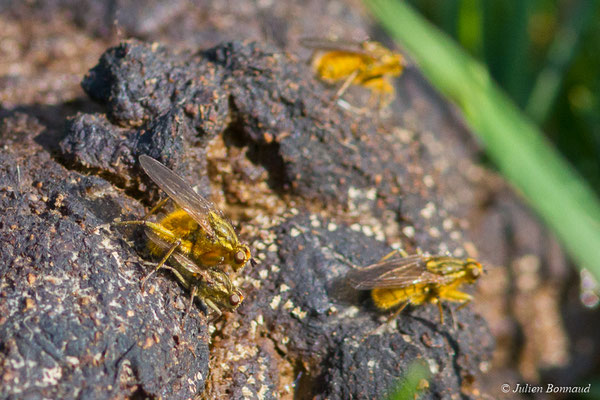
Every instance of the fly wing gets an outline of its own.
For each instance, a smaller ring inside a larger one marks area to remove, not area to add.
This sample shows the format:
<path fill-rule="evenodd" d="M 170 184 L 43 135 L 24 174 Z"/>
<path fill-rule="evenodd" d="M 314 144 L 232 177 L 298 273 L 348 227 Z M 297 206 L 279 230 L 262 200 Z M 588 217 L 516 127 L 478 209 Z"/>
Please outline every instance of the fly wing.
<path fill-rule="evenodd" d="M 300 44 L 306 48 L 318 50 L 331 51 L 341 51 L 351 53 L 356 53 L 366 55 L 370 55 L 362 48 L 362 44 L 359 42 L 339 40 L 332 39 L 318 38 L 313 38 L 309 37 L 300 39 Z"/>
<path fill-rule="evenodd" d="M 172 255 L 178 263 L 190 273 L 196 276 L 205 276 L 206 272 L 190 259 L 184 255 L 176 251 L 173 251 Z M 159 236 L 150 229 L 146 229 L 145 233 L 149 240 L 166 253 L 172 247 L 172 243 L 167 242 Z"/>
<path fill-rule="evenodd" d="M 424 257 L 419 255 L 404 257 L 398 255 L 360 269 L 356 269 L 350 272 L 346 278 L 351 285 L 356 289 L 363 290 L 378 288 L 401 288 L 422 283 L 434 283 L 441 284 L 445 283 L 446 279 L 427 270 Z"/>
<path fill-rule="evenodd" d="M 208 219 L 208 215 L 210 211 L 215 212 L 221 216 L 221 213 L 214 204 L 195 192 L 189 184 L 171 170 L 158 161 L 146 155 L 141 155 L 139 159 L 141 166 L 147 174 L 162 190 L 194 219 L 207 234 L 214 236 L 215 233 Z"/>

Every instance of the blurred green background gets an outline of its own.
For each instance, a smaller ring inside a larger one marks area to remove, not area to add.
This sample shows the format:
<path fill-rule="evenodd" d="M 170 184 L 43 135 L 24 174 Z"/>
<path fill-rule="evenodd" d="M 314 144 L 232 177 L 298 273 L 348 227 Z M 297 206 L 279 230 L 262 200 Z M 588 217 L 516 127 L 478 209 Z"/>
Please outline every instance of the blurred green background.
<path fill-rule="evenodd" d="M 539 125 L 547 136 L 587 181 L 596 193 L 600 193 L 600 1 L 591 0 L 556 1 L 551 0 L 410 0 L 409 3 L 430 21 L 460 44 L 466 51 L 486 65 L 491 75 L 508 96 L 531 118 Z"/>
<path fill-rule="evenodd" d="M 365 0 L 365 4 L 379 23 L 407 52 L 433 86 L 461 109 L 465 120 L 484 147 L 486 156 L 527 201 L 559 238 L 577 265 L 588 269 L 600 279 L 600 164 L 600 126 L 599 122 L 600 64 L 600 0 L 576 0 L 559 3 L 545 0 Z"/>
<path fill-rule="evenodd" d="M 523 196 L 561 240 L 578 266 L 587 268 L 600 279 L 600 134 L 600 0 L 364 0 L 367 6 L 381 25 L 406 50 L 433 85 L 461 109 L 467 122 L 481 141 L 491 162 Z M 418 395 L 415 379 L 409 380 L 408 375 L 389 396 L 393 400 L 412 399 Z M 598 377 L 591 379 L 593 392 L 579 398 L 600 399 Z M 588 378 L 581 385 L 590 383 Z"/>

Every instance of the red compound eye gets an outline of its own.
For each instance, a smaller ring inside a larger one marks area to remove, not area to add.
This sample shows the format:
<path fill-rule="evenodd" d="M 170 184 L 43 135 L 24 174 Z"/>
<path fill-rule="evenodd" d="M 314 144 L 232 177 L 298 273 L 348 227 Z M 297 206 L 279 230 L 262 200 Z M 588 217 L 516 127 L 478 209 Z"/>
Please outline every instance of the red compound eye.
<path fill-rule="evenodd" d="M 239 264 L 243 263 L 246 259 L 246 255 L 245 252 L 241 251 L 238 251 L 234 256 L 234 261 Z"/>
<path fill-rule="evenodd" d="M 233 306 L 237 306 L 241 301 L 241 299 L 239 295 L 237 294 L 232 294 L 229 299 L 231 305 Z"/>

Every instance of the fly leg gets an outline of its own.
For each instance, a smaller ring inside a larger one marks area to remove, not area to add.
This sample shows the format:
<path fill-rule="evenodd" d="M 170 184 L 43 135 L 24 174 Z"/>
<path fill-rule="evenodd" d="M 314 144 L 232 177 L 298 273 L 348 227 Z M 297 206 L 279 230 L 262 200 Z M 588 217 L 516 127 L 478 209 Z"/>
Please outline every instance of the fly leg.
<path fill-rule="evenodd" d="M 380 116 L 383 115 L 383 111 L 387 108 L 394 99 L 395 95 L 395 90 L 388 76 L 382 76 L 381 90 L 379 90 L 378 109 L 378 113 Z"/>
<path fill-rule="evenodd" d="M 438 308 L 440 317 L 440 324 L 444 326 L 444 318 L 442 304 L 442 299 L 448 300 L 444 295 L 450 291 L 445 291 L 444 293 L 440 293 L 440 288 L 435 286 L 425 287 L 425 292 L 426 296 L 425 301 L 432 304 L 436 304 Z"/>
<path fill-rule="evenodd" d="M 206 308 L 211 309 L 217 314 L 217 318 L 221 316 L 222 314 L 221 310 L 218 307 L 210 298 L 203 296 L 197 296 Z M 188 305 L 188 309 L 186 313 L 186 317 L 190 312 L 191 308 L 193 304 L 193 300 L 198 294 L 198 286 L 194 285 L 191 290 L 190 301 Z M 173 272 L 183 285 L 183 286 L 187 288 L 189 287 L 189 283 L 176 269 L 166 266 L 164 267 L 173 271 Z M 221 274 L 226 278 L 224 284 L 231 286 L 231 283 L 226 273 Z"/>
<path fill-rule="evenodd" d="M 367 77 L 363 77 L 362 85 L 370 90 L 371 94 L 368 105 L 368 111 L 376 107 L 377 109 L 377 119 L 380 119 L 383 115 L 383 110 L 390 104 L 394 97 L 394 89 L 388 78 L 383 72 L 371 71 L 372 75 Z"/>
<path fill-rule="evenodd" d="M 457 311 L 461 309 L 467 305 L 473 298 L 472 296 L 466 293 L 460 291 L 456 289 L 452 289 L 444 292 L 442 298 L 445 300 L 454 302 L 463 303 L 455 310 Z M 456 320 L 453 313 L 451 308 L 450 308 L 453 321 L 454 329 L 457 330 Z"/>
<path fill-rule="evenodd" d="M 159 210 L 168 202 L 169 198 L 170 197 L 166 197 L 158 202 L 158 203 L 147 212 L 141 220 L 137 221 L 132 221 L 116 222 L 115 225 L 142 225 L 146 223 L 148 218 L 154 214 Z"/>
<path fill-rule="evenodd" d="M 393 250 L 386 255 L 382 258 L 381 257 L 380 262 L 386 261 L 387 259 L 391 258 L 394 254 L 398 253 L 399 254 L 403 257 L 407 257 L 409 256 L 407 252 L 403 249 L 396 249 L 398 250 Z"/>
<path fill-rule="evenodd" d="M 409 301 L 405 301 L 402 305 L 398 307 L 398 309 L 381 324 L 376 328 L 370 331 L 366 334 L 364 336 L 361 342 L 365 340 L 368 337 L 376 333 L 384 327 L 388 325 L 397 318 L 400 313 L 407 307 L 410 302 Z"/>
<path fill-rule="evenodd" d="M 462 303 L 459 307 L 457 307 L 456 311 L 458 311 L 463 308 L 472 300 L 472 296 L 468 295 L 466 296 L 470 297 Z M 455 330 L 457 330 L 457 328 L 456 323 L 454 324 Z M 465 294 L 465 295 L 467 294 L 463 293 L 461 294 Z M 454 316 L 453 317 L 454 319 Z"/>
<path fill-rule="evenodd" d="M 154 269 L 153 271 L 152 271 L 144 277 L 141 284 L 143 289 L 146 280 L 164 266 L 167 260 L 173 253 L 181 244 L 181 239 L 176 239 L 173 243 L 167 252 L 163 257 L 161 260 Z"/>
<path fill-rule="evenodd" d="M 216 317 L 211 320 L 211 323 L 223 315 L 221 311 L 214 301 L 204 295 L 200 296 L 199 293 L 199 286 L 200 282 L 196 282 L 190 289 L 190 298 L 186 314 L 186 318 L 191 311 L 193 304 L 194 297 L 198 297 L 201 302 L 207 309 L 211 309 L 216 313 Z M 165 265 L 162 267 L 171 270 L 186 289 L 189 289 L 191 285 L 188 280 L 186 280 L 180 272 L 169 266 Z M 220 271 L 214 271 L 214 279 L 218 275 L 223 277 L 223 285 L 225 285 L 227 291 L 230 291 L 233 286 L 227 274 Z M 203 284 L 211 284 L 205 282 Z"/>
<path fill-rule="evenodd" d="M 222 316 L 222 312 L 214 302 L 208 298 L 202 298 L 202 301 L 204 305 L 208 308 L 212 309 L 216 314 L 216 316 L 210 320 L 210 322 L 214 322 L 216 321 Z"/>
<path fill-rule="evenodd" d="M 188 305 L 187 309 L 181 324 L 181 329 L 183 330 L 185 325 L 185 321 L 190 314 L 194 299 L 198 292 L 198 287 L 194 285 L 190 291 L 190 296 Z M 184 287 L 189 288 L 189 283 L 177 269 L 171 267 L 167 265 L 163 265 L 162 267 L 169 270 L 173 272 L 173 273 L 182 284 Z"/>
<path fill-rule="evenodd" d="M 387 260 L 393 256 L 394 254 L 398 253 L 403 257 L 407 257 L 409 256 L 407 252 L 405 250 L 401 249 L 396 249 L 398 250 L 393 250 L 380 259 L 379 262 L 383 262 Z M 342 257 L 340 257 L 341 260 L 350 264 L 350 267 L 354 269 L 361 269 L 361 267 L 359 267 L 350 263 L 346 258 Z"/>
<path fill-rule="evenodd" d="M 190 297 L 187 309 L 181 324 L 181 328 L 183 332 L 185 322 L 191 311 L 193 304 L 194 298 L 196 295 L 198 290 L 197 286 L 194 286 L 190 291 Z"/>
<path fill-rule="evenodd" d="M 115 222 L 114 225 L 118 226 L 137 225 L 141 225 L 145 226 L 150 229 L 156 234 L 161 237 L 161 239 L 174 241 L 176 238 L 174 234 L 169 230 L 158 224 L 148 221 L 144 220 L 137 220 L 129 221 Z"/>
<path fill-rule="evenodd" d="M 460 291 L 456 289 L 452 289 L 444 291 L 440 297 L 441 299 L 454 302 L 463 303 L 456 309 L 459 310 L 468 304 L 473 298 L 472 296 L 466 293 Z"/>
<path fill-rule="evenodd" d="M 406 301 L 387 319 L 386 324 L 390 323 L 391 321 L 396 319 L 401 312 L 408 306 L 409 302 L 410 301 Z"/>
<path fill-rule="evenodd" d="M 330 101 L 330 103 L 327 109 L 329 110 L 346 91 L 360 72 L 359 68 L 358 70 L 353 71 L 344 81 L 340 87 Z"/>
<path fill-rule="evenodd" d="M 444 323 L 443 309 L 442 306 L 441 302 L 439 298 L 436 298 L 432 300 L 432 303 L 436 303 L 437 304 L 440 316 L 440 324 L 443 325 Z"/>
<path fill-rule="evenodd" d="M 194 285 L 190 290 L 190 296 L 184 319 L 182 322 L 181 328 L 183 331 L 185 321 L 191 312 L 193 305 L 194 298 L 198 295 L 198 286 Z M 208 298 L 199 296 L 201 303 L 207 308 L 214 310 L 217 314 L 217 318 L 223 314 L 214 302 Z M 182 283 L 184 287 L 189 288 L 189 282 L 185 279 L 181 273 L 174 268 L 165 265 L 163 267 L 172 271 L 180 282 Z"/>
<path fill-rule="evenodd" d="M 173 253 L 181 244 L 181 239 L 176 237 L 171 231 L 158 224 L 151 222 L 143 220 L 136 221 L 130 221 L 118 222 L 114 225 L 142 225 L 150 229 L 153 234 L 157 235 L 161 239 L 167 242 L 171 245 L 167 252 L 152 272 L 145 276 L 142 281 L 142 288 L 144 287 L 145 281 L 162 267 L 163 267 L 167 260 Z"/>
<path fill-rule="evenodd" d="M 146 221 L 150 216 L 154 214 L 159 210 L 166 204 L 169 199 L 169 197 L 166 197 L 158 202 L 155 206 L 150 209 L 142 219 L 142 221 Z"/>

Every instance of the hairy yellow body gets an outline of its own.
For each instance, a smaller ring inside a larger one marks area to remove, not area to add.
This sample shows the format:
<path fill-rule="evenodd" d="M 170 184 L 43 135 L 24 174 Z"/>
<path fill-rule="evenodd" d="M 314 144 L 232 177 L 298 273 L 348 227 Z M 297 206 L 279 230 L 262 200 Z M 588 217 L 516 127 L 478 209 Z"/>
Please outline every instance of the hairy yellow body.
<path fill-rule="evenodd" d="M 420 284 L 398 289 L 372 289 L 371 296 L 376 307 L 380 309 L 385 310 L 392 308 L 404 303 L 415 305 L 420 305 L 426 303 L 437 303 L 442 300 L 456 302 L 465 303 L 471 300 L 472 296 L 457 289 L 463 282 L 456 282 L 446 286 L 441 286 L 433 284 Z"/>
<path fill-rule="evenodd" d="M 459 290 L 463 284 L 472 284 L 478 279 L 484 269 L 479 262 L 469 258 L 463 260 L 446 256 L 426 256 L 418 255 L 408 256 L 401 253 L 392 252 L 376 263 L 362 269 L 354 270 L 348 274 L 348 280 L 356 289 L 370 289 L 373 302 L 376 307 L 384 311 L 398 306 L 395 316 L 408 305 L 419 305 L 427 303 L 437 304 L 440 312 L 440 318 L 443 322 L 443 315 L 441 305 L 442 301 L 460 302 L 465 305 L 472 300 L 472 296 Z"/>
<path fill-rule="evenodd" d="M 315 64 L 315 68 L 320 78 L 327 81 L 336 82 L 348 78 L 351 74 L 356 73 L 356 77 L 353 79 L 352 83 L 359 85 L 385 89 L 388 93 L 393 91 L 393 88 L 385 78 L 389 76 L 398 76 L 402 71 L 402 66 L 399 60 L 390 60 L 390 64 L 382 64 L 370 57 L 363 54 L 355 53 L 351 53 L 344 51 L 330 51 L 317 58 Z"/>
<path fill-rule="evenodd" d="M 240 263 L 232 259 L 239 248 L 248 253 L 247 260 L 250 256 L 246 246 L 240 244 L 235 233 L 228 225 L 220 223 L 221 218 L 209 212 L 208 218 L 216 233 L 216 237 L 212 237 L 204 232 L 196 221 L 183 209 L 178 209 L 168 214 L 158 223 L 145 222 L 147 226 L 162 240 L 167 243 L 173 243 L 177 240 L 181 241 L 176 251 L 185 255 L 198 264 L 209 267 L 222 264 L 236 265 Z M 164 255 L 164 248 L 155 244 L 152 240 L 148 240 L 148 246 L 151 252 L 156 255 Z"/>
<path fill-rule="evenodd" d="M 220 306 L 234 311 L 243 300 L 244 296 L 231 281 L 225 266 L 230 265 L 234 272 L 239 272 L 245 265 L 247 261 L 254 263 L 247 245 L 241 244 L 231 223 L 215 205 L 200 195 L 184 180 L 160 162 L 146 155 L 139 156 L 140 166 L 161 189 L 167 193 L 168 197 L 159 203 L 141 220 L 119 222 L 118 225 L 144 225 L 149 240 L 147 245 L 151 253 L 162 257 L 152 272 L 145 276 L 142 284 L 153 274 L 163 267 L 171 269 L 183 286 L 189 289 L 191 293 L 189 310 L 195 297 L 199 297 L 204 304 L 221 315 Z M 169 197 L 179 207 L 174 211 L 169 213 L 158 222 L 147 221 L 147 217 L 163 207 Z M 164 264 L 170 259 L 170 267 Z"/>
<path fill-rule="evenodd" d="M 313 67 L 318 76 L 325 81 L 332 83 L 344 81 L 348 83 L 365 87 L 375 93 L 379 94 L 383 107 L 393 99 L 395 92 L 394 88 L 390 81 L 390 77 L 399 76 L 402 72 L 404 67 L 403 58 L 400 54 L 393 52 L 376 42 L 369 41 L 357 44 L 356 51 L 346 49 L 323 51 L 321 55 L 313 59 Z"/>
<path fill-rule="evenodd" d="M 371 296 L 376 307 L 382 310 L 387 310 L 407 301 L 415 305 L 423 304 L 427 298 L 424 291 L 424 285 L 415 285 L 400 289 L 373 289 L 371 292 Z"/>

